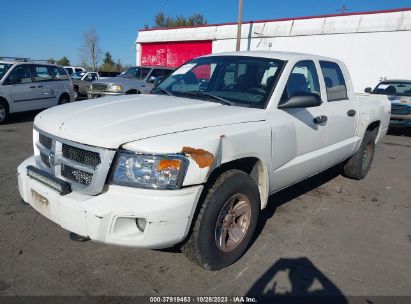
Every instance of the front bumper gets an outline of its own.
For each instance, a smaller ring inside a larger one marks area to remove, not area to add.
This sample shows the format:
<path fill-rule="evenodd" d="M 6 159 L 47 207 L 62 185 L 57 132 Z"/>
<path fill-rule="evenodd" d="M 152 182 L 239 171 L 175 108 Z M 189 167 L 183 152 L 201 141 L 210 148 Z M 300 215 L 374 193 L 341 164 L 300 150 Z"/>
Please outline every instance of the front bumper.
<path fill-rule="evenodd" d="M 56 191 L 45 185 L 27 176 L 27 165 L 35 166 L 34 157 L 29 157 L 18 168 L 18 186 L 20 194 L 23 200 L 31 205 L 37 211 L 63 228 L 98 242 L 132 247 L 151 248 L 166 248 L 181 242 L 188 233 L 197 203 L 202 190 L 204 186 L 195 186 L 177 190 L 151 190 L 109 185 L 106 191 L 96 196 L 84 195 L 74 192 L 62 196 Z M 136 223 L 137 218 L 146 219 L 146 225 L 143 232 L 138 229 Z"/>
<path fill-rule="evenodd" d="M 118 96 L 125 95 L 125 93 L 123 92 L 115 92 L 97 91 L 87 91 L 87 95 L 88 99 L 92 99 L 107 96 Z"/>

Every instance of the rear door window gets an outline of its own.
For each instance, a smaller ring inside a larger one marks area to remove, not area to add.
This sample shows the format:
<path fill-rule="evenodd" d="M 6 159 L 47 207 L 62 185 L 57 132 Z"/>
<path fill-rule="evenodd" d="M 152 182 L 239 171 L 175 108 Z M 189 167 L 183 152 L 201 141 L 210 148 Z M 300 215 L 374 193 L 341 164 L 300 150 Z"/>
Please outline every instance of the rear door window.
<path fill-rule="evenodd" d="M 67 74 L 66 70 L 62 69 L 64 68 L 53 66 L 55 67 L 51 67 L 51 69 L 54 75 L 54 79 L 57 80 L 66 80 L 70 77 Z"/>
<path fill-rule="evenodd" d="M 37 65 L 33 65 L 32 68 L 34 79 L 36 81 L 46 81 L 53 80 L 53 77 L 51 71 L 48 66 Z"/>
<path fill-rule="evenodd" d="M 333 62 L 324 61 L 320 61 L 321 70 L 323 74 L 326 87 L 328 101 L 335 101 L 344 100 L 348 99 L 347 92 L 346 83 L 342 72 L 338 64 Z"/>

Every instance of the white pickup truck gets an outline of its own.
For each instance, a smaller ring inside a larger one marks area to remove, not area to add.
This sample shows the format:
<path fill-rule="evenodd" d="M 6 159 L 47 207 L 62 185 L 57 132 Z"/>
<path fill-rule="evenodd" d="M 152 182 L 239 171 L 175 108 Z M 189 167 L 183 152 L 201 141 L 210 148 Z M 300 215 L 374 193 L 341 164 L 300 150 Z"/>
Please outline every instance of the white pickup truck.
<path fill-rule="evenodd" d="M 134 247 L 163 248 L 179 244 L 185 255 L 206 269 L 215 270 L 228 266 L 240 258 L 249 245 L 257 224 L 260 210 L 266 207 L 269 195 L 337 164 L 341 164 L 342 173 L 349 178 L 362 179 L 368 174 L 373 158 L 376 145 L 386 133 L 389 121 L 390 103 L 385 96 L 363 94 L 355 96 L 347 69 L 343 63 L 334 59 L 302 54 L 273 52 L 238 52 L 211 55 L 195 59 L 182 66 L 164 80 L 148 95 L 107 98 L 63 105 L 43 111 L 34 119 L 34 155 L 23 162 L 18 168 L 18 185 L 22 199 L 43 215 L 70 231 L 98 242 Z"/>

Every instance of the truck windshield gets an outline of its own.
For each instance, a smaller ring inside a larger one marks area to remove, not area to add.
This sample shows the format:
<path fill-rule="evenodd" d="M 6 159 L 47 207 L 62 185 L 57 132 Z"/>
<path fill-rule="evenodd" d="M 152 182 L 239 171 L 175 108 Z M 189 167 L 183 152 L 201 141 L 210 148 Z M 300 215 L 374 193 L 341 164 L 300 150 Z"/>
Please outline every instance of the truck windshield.
<path fill-rule="evenodd" d="M 197 58 L 183 65 L 160 83 L 151 93 L 165 94 L 212 101 L 230 105 L 249 107 L 261 108 L 265 107 L 283 67 L 284 61 L 274 59 L 266 58 L 243 56 L 211 56 L 209 57 Z"/>
<path fill-rule="evenodd" d="M 0 80 L 1 80 L 10 68 L 12 65 L 13 64 L 0 63 Z"/>
<path fill-rule="evenodd" d="M 389 95 L 406 96 L 411 96 L 411 81 L 403 81 L 405 82 L 397 81 L 389 81 L 385 82 L 382 82 L 374 89 L 372 93 L 375 94 Z"/>

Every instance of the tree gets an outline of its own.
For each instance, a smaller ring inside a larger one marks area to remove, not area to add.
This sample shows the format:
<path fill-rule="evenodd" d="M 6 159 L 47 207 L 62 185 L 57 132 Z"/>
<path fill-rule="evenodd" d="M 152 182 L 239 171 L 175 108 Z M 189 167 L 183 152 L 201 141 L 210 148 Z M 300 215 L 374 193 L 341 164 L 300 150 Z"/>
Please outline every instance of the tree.
<path fill-rule="evenodd" d="M 95 28 L 91 28 L 91 29 L 83 33 L 83 46 L 81 50 L 83 64 L 84 64 L 91 67 L 93 71 L 97 71 L 99 62 L 101 57 L 101 50 L 99 46 L 99 39 L 96 32 Z"/>
<path fill-rule="evenodd" d="M 64 56 L 59 60 L 58 59 L 57 64 L 63 66 L 70 66 L 70 60 L 65 56 Z"/>
<path fill-rule="evenodd" d="M 112 57 L 110 53 L 108 52 L 107 51 L 104 55 L 103 64 L 110 65 L 114 65 L 114 60 L 113 62 Z"/>
<path fill-rule="evenodd" d="M 153 27 L 158 28 L 164 28 L 180 26 L 189 26 L 202 25 L 207 24 L 207 22 L 205 18 L 202 14 L 195 14 L 191 16 L 187 17 L 185 17 L 181 15 L 174 17 L 169 16 L 165 16 L 164 13 L 161 12 L 154 16 L 154 23 L 155 23 Z"/>
<path fill-rule="evenodd" d="M 47 58 L 47 62 L 53 64 L 57 61 L 52 57 L 51 56 L 48 60 Z"/>

